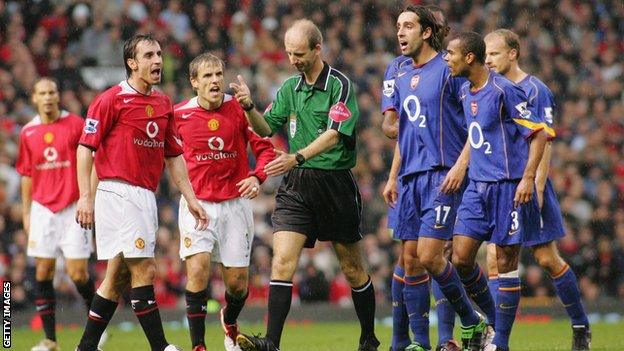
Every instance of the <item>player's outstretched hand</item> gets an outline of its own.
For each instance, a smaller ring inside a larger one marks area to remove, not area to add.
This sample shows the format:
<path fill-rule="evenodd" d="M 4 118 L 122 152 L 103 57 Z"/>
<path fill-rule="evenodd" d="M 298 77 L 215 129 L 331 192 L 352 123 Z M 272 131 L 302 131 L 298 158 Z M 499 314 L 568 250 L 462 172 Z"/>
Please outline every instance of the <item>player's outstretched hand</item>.
<path fill-rule="evenodd" d="M 195 229 L 201 231 L 207 229 L 209 222 L 209 217 L 202 206 L 196 199 L 191 200 L 193 201 L 189 201 L 187 205 L 189 210 L 196 220 L 196 224 Z"/>
<path fill-rule="evenodd" d="M 396 179 L 389 178 L 384 188 L 382 193 L 385 203 L 389 206 L 393 208 L 396 204 L 398 198 L 397 183 Z"/>
<path fill-rule="evenodd" d="M 440 192 L 447 194 L 451 194 L 460 190 L 466 174 L 466 169 L 456 164 L 449 170 L 440 188 Z"/>
<path fill-rule="evenodd" d="M 230 83 L 230 88 L 234 89 L 235 97 L 239 103 L 243 108 L 247 108 L 253 104 L 253 100 L 251 98 L 250 90 L 245 81 L 241 75 L 237 75 L 238 84 L 234 83 Z"/>
<path fill-rule="evenodd" d="M 517 207 L 522 204 L 527 203 L 531 200 L 534 190 L 534 180 L 523 177 L 518 185 L 514 198 L 514 206 Z"/>
<path fill-rule="evenodd" d="M 76 222 L 79 223 L 82 228 L 87 229 L 94 229 L 94 199 L 82 197 L 80 197 L 77 203 L 76 210 Z"/>
<path fill-rule="evenodd" d="M 244 179 L 237 183 L 238 190 L 241 197 L 248 199 L 252 199 L 256 197 L 259 193 L 260 186 L 258 178 L 254 176 L 249 177 Z"/>
<path fill-rule="evenodd" d="M 266 165 L 264 169 L 268 176 L 275 176 L 283 174 L 287 172 L 298 164 L 294 154 L 289 154 L 281 150 L 275 149 L 277 157 Z"/>

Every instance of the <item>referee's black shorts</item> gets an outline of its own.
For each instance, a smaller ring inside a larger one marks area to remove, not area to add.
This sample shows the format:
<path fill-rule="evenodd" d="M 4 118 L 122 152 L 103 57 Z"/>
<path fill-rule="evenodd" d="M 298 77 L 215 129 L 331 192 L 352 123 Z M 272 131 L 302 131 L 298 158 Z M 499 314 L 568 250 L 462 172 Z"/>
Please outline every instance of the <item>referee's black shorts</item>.
<path fill-rule="evenodd" d="M 354 178 L 350 170 L 328 170 L 305 168 L 293 168 L 283 179 L 276 196 L 276 208 L 272 216 L 272 224 L 275 232 L 284 231 L 291 231 L 303 234 L 308 237 L 304 247 L 314 247 L 316 240 L 323 241 L 333 241 L 345 243 L 353 243 L 361 240 L 360 225 L 362 207 L 360 193 Z"/>

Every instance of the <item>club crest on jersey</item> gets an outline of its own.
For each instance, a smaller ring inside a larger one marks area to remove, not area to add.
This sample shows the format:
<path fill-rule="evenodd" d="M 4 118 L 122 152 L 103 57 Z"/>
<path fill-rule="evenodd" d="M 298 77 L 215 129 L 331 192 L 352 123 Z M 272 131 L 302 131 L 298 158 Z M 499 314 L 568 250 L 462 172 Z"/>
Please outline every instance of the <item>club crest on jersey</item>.
<path fill-rule="evenodd" d="M 51 132 L 46 132 L 43 138 L 45 143 L 50 144 L 53 142 L 54 138 L 54 134 Z"/>
<path fill-rule="evenodd" d="M 419 78 L 420 79 L 419 75 L 416 75 L 412 77 L 410 83 L 410 87 L 415 90 L 419 82 Z"/>
<path fill-rule="evenodd" d="M 85 121 L 84 129 L 83 130 L 85 134 L 93 134 L 97 132 L 97 126 L 99 122 L 100 121 L 90 118 L 86 118 Z"/>
<path fill-rule="evenodd" d="M 478 105 L 476 101 L 472 101 L 470 104 L 471 110 L 472 115 L 475 116 L 477 115 L 478 109 Z"/>
<path fill-rule="evenodd" d="M 290 115 L 289 129 L 290 133 L 290 137 L 293 138 L 296 132 L 297 128 L 297 122 L 296 115 Z"/>
<path fill-rule="evenodd" d="M 390 80 L 384 80 L 383 83 L 383 88 L 382 93 L 387 97 L 391 97 L 394 93 L 395 89 L 395 83 L 394 79 Z"/>
<path fill-rule="evenodd" d="M 154 108 L 150 105 L 148 104 L 145 108 L 145 110 L 147 117 L 152 117 L 154 113 Z"/>
<path fill-rule="evenodd" d="M 219 127 L 219 121 L 216 119 L 210 119 L 207 124 L 210 131 L 216 131 Z"/>
<path fill-rule="evenodd" d="M 185 237 L 184 240 L 184 245 L 187 249 L 188 248 L 190 247 L 192 243 L 191 238 L 187 237 Z"/>
<path fill-rule="evenodd" d="M 336 122 L 342 122 L 347 120 L 351 118 L 352 114 L 348 107 L 342 102 L 338 102 L 332 106 L 331 107 L 328 114 L 331 120 L 335 121 Z"/>
<path fill-rule="evenodd" d="M 144 249 L 145 245 L 145 241 L 141 238 L 139 238 L 135 240 L 135 246 L 136 248 L 141 250 Z"/>

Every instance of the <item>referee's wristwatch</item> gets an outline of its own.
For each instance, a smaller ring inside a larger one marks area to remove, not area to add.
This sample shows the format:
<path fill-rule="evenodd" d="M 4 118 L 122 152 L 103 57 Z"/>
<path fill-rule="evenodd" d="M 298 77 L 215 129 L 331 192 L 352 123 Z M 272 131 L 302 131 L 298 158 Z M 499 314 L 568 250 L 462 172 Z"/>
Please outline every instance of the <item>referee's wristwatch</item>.
<path fill-rule="evenodd" d="M 306 161 L 306 159 L 303 155 L 298 152 L 295 155 L 295 159 L 298 165 L 298 166 L 302 166 Z"/>

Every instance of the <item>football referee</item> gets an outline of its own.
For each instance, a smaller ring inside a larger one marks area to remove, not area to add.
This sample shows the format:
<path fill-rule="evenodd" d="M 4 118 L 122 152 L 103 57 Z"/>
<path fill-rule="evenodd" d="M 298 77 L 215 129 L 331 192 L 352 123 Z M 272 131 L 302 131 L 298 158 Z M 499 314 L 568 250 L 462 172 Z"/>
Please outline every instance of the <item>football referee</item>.
<path fill-rule="evenodd" d="M 358 241 L 362 238 L 359 228 L 362 205 L 358 188 L 350 169 L 356 165 L 356 143 L 355 128 L 359 115 L 354 87 L 346 76 L 323 61 L 321 56 L 322 38 L 321 32 L 313 22 L 304 19 L 294 22 L 285 35 L 284 44 L 290 62 L 300 73 L 289 78 L 283 83 L 274 101 L 262 116 L 254 107 L 249 88 L 241 77 L 231 85 L 255 132 L 262 136 L 272 135 L 287 124 L 290 153 L 277 151 L 278 157 L 264 168 L 268 175 L 285 174 L 276 196 L 276 208 L 272 216 L 274 230 L 272 271 L 269 291 L 267 337 L 257 337 L 240 334 L 237 339 L 242 351 L 257 350 L 268 351 L 279 350 L 282 331 L 291 303 L 293 285 L 292 281 L 302 249 L 314 247 L 315 241 L 331 241 L 345 276 L 352 288 L 352 297 L 361 328 L 358 351 L 377 350 L 379 343 L 374 333 L 375 296 L 371 279 L 364 269 Z"/>

